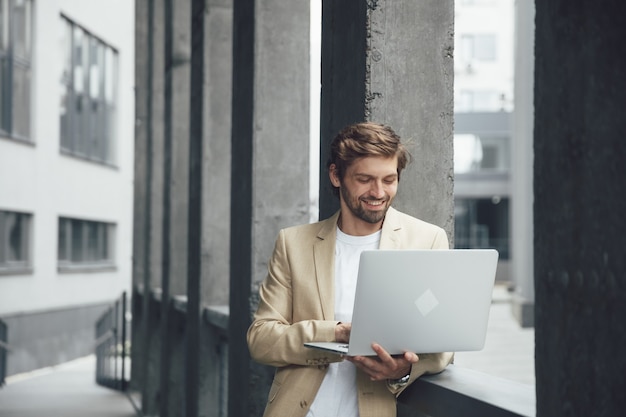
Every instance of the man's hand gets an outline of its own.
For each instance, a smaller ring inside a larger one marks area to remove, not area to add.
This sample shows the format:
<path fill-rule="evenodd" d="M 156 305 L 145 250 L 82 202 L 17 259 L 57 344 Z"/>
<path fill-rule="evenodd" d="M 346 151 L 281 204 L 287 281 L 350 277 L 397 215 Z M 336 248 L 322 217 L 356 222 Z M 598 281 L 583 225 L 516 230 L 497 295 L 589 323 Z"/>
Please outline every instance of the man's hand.
<path fill-rule="evenodd" d="M 338 322 L 335 328 L 335 340 L 336 342 L 347 343 L 349 340 L 351 328 L 351 323 L 346 323 Z"/>
<path fill-rule="evenodd" d="M 383 347 L 375 343 L 371 346 L 378 356 L 362 356 L 346 357 L 346 359 L 353 363 L 368 375 L 372 381 L 379 381 L 389 379 L 400 379 L 410 373 L 412 364 L 418 363 L 419 358 L 414 352 L 406 352 L 402 355 L 391 356 Z"/>

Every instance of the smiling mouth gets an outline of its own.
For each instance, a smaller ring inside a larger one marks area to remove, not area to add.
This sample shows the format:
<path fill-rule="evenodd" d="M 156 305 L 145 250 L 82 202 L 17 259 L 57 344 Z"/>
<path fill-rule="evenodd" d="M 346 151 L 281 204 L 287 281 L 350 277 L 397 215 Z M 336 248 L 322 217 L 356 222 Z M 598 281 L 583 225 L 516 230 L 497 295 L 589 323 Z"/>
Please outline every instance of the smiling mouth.
<path fill-rule="evenodd" d="M 385 204 L 385 200 L 362 200 L 363 202 L 369 206 L 379 207 L 384 205 Z"/>

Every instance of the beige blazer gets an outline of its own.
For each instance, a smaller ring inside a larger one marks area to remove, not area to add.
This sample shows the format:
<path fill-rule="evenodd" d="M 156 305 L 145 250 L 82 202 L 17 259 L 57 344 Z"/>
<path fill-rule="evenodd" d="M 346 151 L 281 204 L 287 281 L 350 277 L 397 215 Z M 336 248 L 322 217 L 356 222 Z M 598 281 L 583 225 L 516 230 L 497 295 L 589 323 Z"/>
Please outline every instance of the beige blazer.
<path fill-rule="evenodd" d="M 254 360 L 277 368 L 265 411 L 264 417 L 303 417 L 313 401 L 325 375 L 329 363 L 342 360 L 339 355 L 303 347 L 305 341 L 333 341 L 336 322 L 334 318 L 334 254 L 338 213 L 330 218 L 317 223 L 292 227 L 280 230 L 268 268 L 268 274 L 259 290 L 260 299 L 258 308 L 247 334 L 247 338 L 250 354 Z M 383 224 L 380 245 L 380 249 L 448 249 L 448 239 L 443 229 L 389 208 Z M 396 398 L 403 388 L 394 390 L 386 382 L 372 382 L 361 371 L 357 371 L 360 417 L 396 417 Z M 410 383 L 423 374 L 440 372 L 452 361 L 453 353 L 419 354 L 419 361 L 411 370 Z"/>

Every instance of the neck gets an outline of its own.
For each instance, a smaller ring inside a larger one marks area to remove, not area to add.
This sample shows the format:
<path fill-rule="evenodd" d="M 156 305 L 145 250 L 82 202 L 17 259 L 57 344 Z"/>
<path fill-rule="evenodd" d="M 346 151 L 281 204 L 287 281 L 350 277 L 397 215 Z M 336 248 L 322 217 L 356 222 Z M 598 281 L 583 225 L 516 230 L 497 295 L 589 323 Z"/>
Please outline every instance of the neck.
<path fill-rule="evenodd" d="M 348 235 L 357 236 L 366 236 L 374 233 L 381 229 L 383 224 L 384 220 L 376 223 L 369 223 L 365 221 L 360 219 L 350 218 L 345 218 L 341 213 L 338 220 L 338 226 L 340 230 L 344 233 Z"/>

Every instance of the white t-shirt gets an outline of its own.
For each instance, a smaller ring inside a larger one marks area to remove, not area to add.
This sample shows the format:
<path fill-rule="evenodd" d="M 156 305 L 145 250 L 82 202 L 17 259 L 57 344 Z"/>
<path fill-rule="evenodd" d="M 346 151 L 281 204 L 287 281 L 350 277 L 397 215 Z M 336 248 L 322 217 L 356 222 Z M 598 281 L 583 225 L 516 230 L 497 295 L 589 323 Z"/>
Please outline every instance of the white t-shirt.
<path fill-rule="evenodd" d="M 367 236 L 355 236 L 347 235 L 337 228 L 337 236 L 335 250 L 335 320 L 343 322 L 351 322 L 354 301 L 360 253 L 364 250 L 379 249 L 381 231 Z M 344 361 L 336 363 L 331 363 L 314 401 L 306 417 L 359 417 L 358 398 L 356 382 L 356 368 L 351 362 Z"/>

